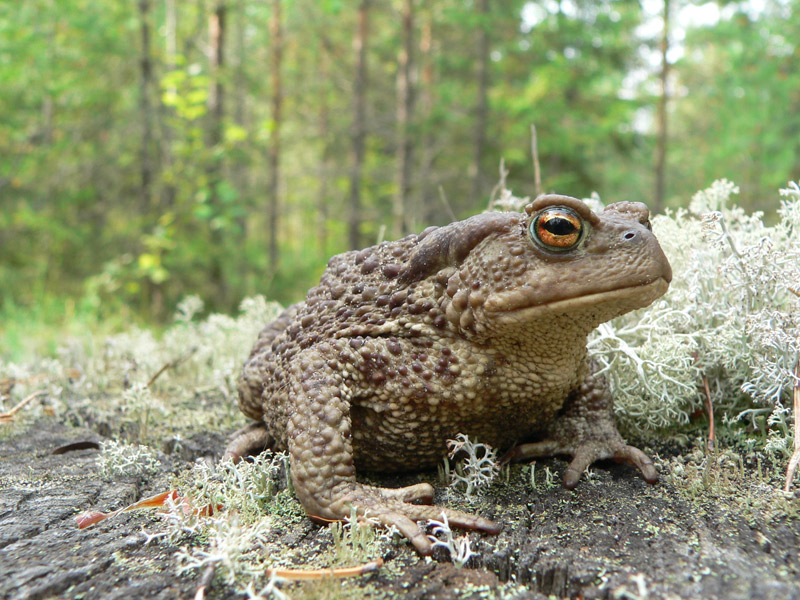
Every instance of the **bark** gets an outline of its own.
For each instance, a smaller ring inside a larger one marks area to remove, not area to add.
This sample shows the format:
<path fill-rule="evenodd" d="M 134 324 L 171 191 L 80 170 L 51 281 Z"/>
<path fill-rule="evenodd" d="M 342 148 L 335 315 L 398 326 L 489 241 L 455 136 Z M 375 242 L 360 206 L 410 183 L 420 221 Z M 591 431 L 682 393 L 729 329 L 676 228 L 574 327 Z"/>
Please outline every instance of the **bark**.
<path fill-rule="evenodd" d="M 660 46 L 661 54 L 661 65 L 660 78 L 661 93 L 657 110 L 657 140 L 655 162 L 655 191 L 652 209 L 655 214 L 663 209 L 665 181 L 665 172 L 667 149 L 668 119 L 667 115 L 668 95 L 668 77 L 670 65 L 668 61 L 669 41 L 669 27 L 670 5 L 669 0 L 664 0 L 663 17 L 663 33 Z"/>
<path fill-rule="evenodd" d="M 410 213 L 411 170 L 413 146 L 409 130 L 410 124 L 413 120 L 414 104 L 414 88 L 412 79 L 413 65 L 414 0 L 404 0 L 402 15 L 402 45 L 398 54 L 397 87 L 397 105 L 396 112 L 398 135 L 397 152 L 397 187 L 393 204 L 393 221 L 392 234 L 396 239 L 409 232 L 414 219 Z"/>
<path fill-rule="evenodd" d="M 248 131 L 247 96 L 248 87 L 245 67 L 247 54 L 246 33 L 247 16 L 246 12 L 247 0 L 237 0 L 235 39 L 236 66 L 233 78 L 233 119 L 237 126 Z M 234 245 L 237 256 L 238 271 L 243 283 L 242 293 L 246 295 L 252 295 L 254 290 L 250 272 L 247 249 L 249 236 L 248 223 L 248 212 L 244 212 L 236 218 L 237 229 Z M 246 206 L 245 198 L 249 198 L 250 182 L 248 164 L 242 155 L 233 161 L 231 174 L 234 187 L 237 191 L 240 205 Z"/>
<path fill-rule="evenodd" d="M 208 144 L 212 154 L 209 158 L 207 170 L 210 204 L 215 211 L 219 209 L 218 188 L 222 170 L 221 157 L 216 154 L 216 149 L 222 141 L 225 92 L 222 73 L 225 63 L 226 12 L 227 8 L 225 0 L 218 0 L 214 10 L 209 16 L 208 25 L 209 36 L 208 55 L 211 77 L 208 100 L 209 121 L 208 136 Z M 230 301 L 228 281 L 224 271 L 222 256 L 225 247 L 224 232 L 221 228 L 211 227 L 212 255 L 210 269 L 210 276 L 220 305 L 227 308 Z"/>
<path fill-rule="evenodd" d="M 239 0 L 236 18 L 236 68 L 234 76 L 234 84 L 235 94 L 233 97 L 234 102 L 233 113 L 234 122 L 238 125 L 243 127 L 245 124 L 245 103 L 247 84 L 245 72 L 245 58 L 246 54 L 245 39 L 245 33 L 246 15 L 245 10 L 246 4 L 246 0 Z"/>
<path fill-rule="evenodd" d="M 41 143 L 47 145 L 52 144 L 54 140 L 54 113 L 55 103 L 53 93 L 48 87 L 45 86 L 41 109 L 42 124 L 41 134 L 32 136 L 28 140 L 34 143 Z M 51 22 L 46 25 L 43 29 L 43 33 L 47 40 L 47 61 L 48 65 L 54 65 L 57 53 L 55 37 L 57 25 Z M 49 0 L 46 4 L 46 10 L 52 14 L 55 10 L 55 4 L 54 0 Z M 50 197 L 49 189 L 47 197 Z"/>
<path fill-rule="evenodd" d="M 173 72 L 177 67 L 177 19 L 176 0 L 165 0 L 165 44 L 166 66 L 167 72 Z M 163 171 L 171 172 L 173 168 L 173 152 L 174 132 L 167 118 L 170 109 L 162 104 L 159 113 L 162 133 L 160 154 L 163 162 Z M 167 206 L 174 206 L 176 191 L 173 176 L 163 182 L 164 188 L 164 201 Z M 175 87 L 168 89 L 171 94 L 177 94 Z"/>
<path fill-rule="evenodd" d="M 141 204 L 144 211 L 151 205 L 152 196 L 153 163 L 151 153 L 153 134 L 153 114 L 150 96 L 150 90 L 152 86 L 153 73 L 150 46 L 151 31 L 150 20 L 150 13 L 151 7 L 150 0 L 139 0 L 141 53 L 140 64 L 141 81 L 140 86 L 140 110 L 142 122 L 142 136 L 140 154 L 140 184 Z"/>
<path fill-rule="evenodd" d="M 246 99 L 247 82 L 245 68 L 246 47 L 245 43 L 246 5 L 246 0 L 239 0 L 236 18 L 236 67 L 234 75 L 233 119 L 237 126 L 247 130 Z M 234 162 L 232 175 L 234 184 L 240 198 L 244 198 L 248 187 L 248 171 L 244 160 L 240 159 Z M 242 243 L 246 236 L 246 218 L 243 216 L 238 219 L 238 225 L 242 232 Z"/>
<path fill-rule="evenodd" d="M 420 98 L 423 123 L 420 171 L 421 190 L 420 197 L 422 205 L 417 212 L 422 222 L 428 224 L 432 221 L 434 201 L 432 179 L 434 154 L 433 149 L 433 129 L 431 121 L 433 116 L 433 58 L 432 47 L 433 43 L 432 24 L 432 12 L 427 10 L 422 25 L 420 44 L 420 63 L 422 67 L 420 89 Z"/>
<path fill-rule="evenodd" d="M 538 139 L 536 127 L 533 123 L 531 126 L 531 154 L 534 172 L 535 197 L 538 197 L 542 195 L 541 172 L 538 151 Z"/>
<path fill-rule="evenodd" d="M 42 122 L 41 139 L 43 144 L 48 145 L 53 143 L 53 129 L 54 103 L 52 95 L 48 92 L 47 92 L 42 101 Z"/>
<path fill-rule="evenodd" d="M 800 538 L 797 534 L 796 499 L 786 503 L 766 481 L 760 461 L 746 458 L 732 475 L 716 466 L 692 468 L 647 490 L 630 466 L 609 464 L 593 468 L 594 482 L 583 481 L 572 493 L 545 483 L 545 468 L 536 468 L 537 491 L 532 488 L 529 466 L 511 465 L 508 484 L 489 488 L 481 512 L 504 522 L 500 537 L 483 537 L 470 568 L 457 569 L 448 561 L 425 561 L 404 543 L 393 550 L 396 558 L 379 572 L 359 580 L 351 597 L 419 599 L 465 597 L 464 589 L 507 589 L 506 598 L 640 598 L 768 600 L 800 598 Z M 174 472 L 190 470 L 197 461 L 211 461 L 225 445 L 224 437 L 189 414 L 175 414 L 174 435 L 163 444 L 168 460 L 159 461 L 155 474 L 100 476 L 96 451 L 84 444 L 107 441 L 95 431 L 64 423 L 70 416 L 55 416 L 27 425 L 24 417 L 0 437 L 0 507 L 0 582 L 4 598 L 48 598 L 79 599 L 120 598 L 166 600 L 197 598 L 200 571 L 175 573 L 175 547 L 161 543 L 143 544 L 142 527 L 156 534 L 166 526 L 152 522 L 149 511 L 134 511 L 83 530 L 76 527 L 74 506 L 83 510 L 110 511 L 174 486 Z M 300 551 L 311 560 L 323 560 L 331 539 L 329 532 L 302 516 L 292 527 L 275 527 L 270 549 L 277 557 Z M 120 436 L 122 407 L 111 404 L 101 390 L 84 409 L 90 422 L 109 431 L 111 440 Z M 651 440 L 668 467 L 676 462 L 696 466 L 691 451 L 672 440 Z M 242 597 L 235 586 L 219 576 L 207 598 Z M 376 472 L 371 478 L 376 485 L 396 487 L 409 480 Z M 538 462 L 555 471 L 563 469 L 563 462 L 545 457 Z M 529 515 L 535 504 L 536 518 L 508 518 L 516 514 Z M 446 492 L 437 481 L 437 495 Z"/>
<path fill-rule="evenodd" d="M 318 80 L 320 84 L 319 93 L 320 102 L 319 107 L 319 137 L 321 141 L 320 161 L 318 175 L 319 179 L 318 198 L 318 217 L 317 224 L 319 249 L 324 253 L 326 252 L 328 237 L 327 232 L 329 213 L 328 207 L 329 201 L 328 197 L 330 188 L 331 158 L 330 127 L 330 108 L 327 90 L 330 83 L 330 61 L 329 52 L 323 47 L 319 48 L 319 67 Z"/>
<path fill-rule="evenodd" d="M 478 86 L 475 113 L 475 130 L 474 153 L 472 169 L 473 179 L 472 199 L 475 205 L 483 202 L 481 165 L 486 141 L 486 133 L 488 118 L 489 55 L 489 41 L 487 20 L 489 11 L 489 0 L 479 0 L 479 9 L 478 50 L 477 81 Z"/>
<path fill-rule="evenodd" d="M 271 66 L 271 95 L 272 131 L 268 156 L 269 175 L 268 188 L 269 258 L 271 272 L 276 270 L 279 258 L 278 241 L 280 162 L 282 91 L 282 79 L 281 75 L 283 47 L 281 15 L 281 0 L 272 0 L 272 9 L 269 26 L 272 45 Z"/>
<path fill-rule="evenodd" d="M 214 11 L 209 16 L 209 52 L 208 56 L 210 65 L 211 79 L 208 98 L 208 109 L 210 118 L 209 141 L 212 147 L 220 143 L 222 139 L 222 127 L 224 111 L 224 86 L 221 72 L 225 63 L 224 47 L 225 43 L 226 5 L 224 1 L 219 1 Z"/>
<path fill-rule="evenodd" d="M 175 67 L 177 51 L 177 23 L 176 0 L 165 0 L 165 46 L 167 62 L 167 68 L 172 71 Z"/>
<path fill-rule="evenodd" d="M 363 164 L 366 133 L 366 105 L 367 73 L 366 50 L 368 38 L 368 32 L 369 0 L 361 0 L 358 11 L 356 36 L 354 40 L 354 49 L 356 53 L 356 64 L 353 93 L 352 162 L 350 182 L 349 216 L 348 215 L 349 245 L 351 249 L 357 249 L 361 247 L 360 227 L 361 223 L 361 175 Z"/>

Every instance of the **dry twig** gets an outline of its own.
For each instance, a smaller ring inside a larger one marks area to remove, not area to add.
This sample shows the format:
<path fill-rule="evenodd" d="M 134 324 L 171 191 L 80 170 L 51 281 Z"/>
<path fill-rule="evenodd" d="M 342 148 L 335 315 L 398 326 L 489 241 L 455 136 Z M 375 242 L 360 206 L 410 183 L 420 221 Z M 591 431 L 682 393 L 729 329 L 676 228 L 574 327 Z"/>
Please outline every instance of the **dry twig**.
<path fill-rule="evenodd" d="M 793 389 L 794 432 L 794 450 L 788 465 L 784 491 L 788 493 L 791 487 L 797 467 L 800 462 L 800 355 L 794 369 L 795 379 Z"/>
<path fill-rule="evenodd" d="M 534 169 L 535 197 L 538 197 L 542 195 L 540 166 L 538 152 L 538 141 L 536 128 L 533 123 L 531 126 L 531 144 L 532 158 Z"/>
<path fill-rule="evenodd" d="M 372 561 L 352 567 L 339 568 L 315 569 L 306 570 L 302 569 L 276 568 L 269 568 L 264 571 L 266 577 L 278 580 L 312 580 L 332 578 L 342 578 L 363 575 L 373 572 L 382 567 L 385 562 L 380 557 Z M 200 579 L 200 584 L 197 589 L 193 600 L 205 600 L 207 591 L 210 587 L 213 580 L 216 568 L 216 562 L 207 566 Z"/>
<path fill-rule="evenodd" d="M 0 424 L 9 423 L 13 421 L 14 415 L 28 403 L 38 396 L 45 393 L 44 389 L 31 394 L 25 398 L 16 405 L 9 411 L 5 413 L 0 413 Z"/>
<path fill-rule="evenodd" d="M 151 387 L 158 377 L 168 370 L 176 367 L 186 360 L 197 351 L 198 347 L 193 347 L 188 351 L 175 359 L 163 365 L 150 379 L 147 383 L 146 387 Z"/>
<path fill-rule="evenodd" d="M 707 446 L 708 451 L 713 452 L 715 447 L 715 432 L 714 413 L 711 395 L 707 377 L 704 373 L 703 380 L 706 401 L 706 405 L 709 421 L 709 428 Z"/>
<path fill-rule="evenodd" d="M 208 565 L 201 576 L 199 585 L 194 596 L 194 600 L 205 600 L 206 590 L 210 589 L 216 570 L 216 562 Z"/>
<path fill-rule="evenodd" d="M 784 491 L 788 493 L 791 487 L 797 467 L 800 462 L 800 353 L 798 353 L 798 358 L 794 370 L 793 401 L 794 423 L 794 449 L 788 465 Z M 789 287 L 789 291 L 800 298 L 800 291 Z"/>
<path fill-rule="evenodd" d="M 439 191 L 439 196 L 442 203 L 445 208 L 448 212 L 452 221 L 457 221 L 457 218 L 448 200 L 444 190 L 443 186 L 440 185 L 438 189 Z"/>
<path fill-rule="evenodd" d="M 491 210 L 497 197 L 507 188 L 506 180 L 509 172 L 505 167 L 504 158 L 501 156 L 499 168 L 499 178 L 498 182 L 494 187 L 490 195 L 489 202 L 486 210 Z"/>
<path fill-rule="evenodd" d="M 382 557 L 366 563 L 352 567 L 337 568 L 315 569 L 306 570 L 302 569 L 270 568 L 265 570 L 265 574 L 269 577 L 275 577 L 280 579 L 293 580 L 304 580 L 334 578 L 342 578 L 362 575 L 375 571 L 384 565 Z"/>

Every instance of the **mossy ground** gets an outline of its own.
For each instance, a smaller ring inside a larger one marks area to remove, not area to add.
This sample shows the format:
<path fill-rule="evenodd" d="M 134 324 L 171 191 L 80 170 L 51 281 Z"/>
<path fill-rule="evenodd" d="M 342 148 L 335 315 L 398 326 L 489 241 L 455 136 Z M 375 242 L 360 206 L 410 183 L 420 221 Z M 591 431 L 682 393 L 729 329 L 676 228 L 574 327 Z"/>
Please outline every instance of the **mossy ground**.
<path fill-rule="evenodd" d="M 662 482 L 649 487 L 630 466 L 598 464 L 573 492 L 554 484 L 551 474 L 560 474 L 566 464 L 557 458 L 538 462 L 532 487 L 530 465 L 513 465 L 481 497 L 470 500 L 446 489 L 435 471 L 389 478 L 371 474 L 369 480 L 393 487 L 427 480 L 437 485 L 437 502 L 474 511 L 504 523 L 503 533 L 494 537 L 470 534 L 475 555 L 464 569 L 455 569 L 441 549 L 430 559 L 418 557 L 404 541 L 384 542 L 377 546 L 386 565 L 376 573 L 346 580 L 288 583 L 281 589 L 292 598 L 682 598 L 800 598 L 800 494 L 782 494 L 783 466 L 754 451 L 735 447 L 734 437 L 715 453 L 705 452 L 701 430 L 671 439 L 654 438 L 647 449 L 657 457 Z M 182 431 L 178 446 L 170 433 L 154 451 L 161 466 L 154 474 L 101 478 L 96 449 L 52 455 L 52 449 L 73 441 L 104 439 L 94 428 L 72 426 L 55 417 L 26 422 L 25 415 L 12 427 L 4 427 L 0 455 L 0 598 L 52 598 L 193 597 L 200 574 L 197 569 L 178 573 L 180 546 L 202 549 L 208 540 L 203 535 L 187 536 L 174 545 L 163 540 L 146 545 L 142 528 L 153 534 L 165 526 L 153 512 L 127 513 L 79 531 L 73 517 L 83 510 L 111 510 L 172 487 L 198 461 L 216 461 L 226 440 L 220 431 Z M 300 568 L 328 566 L 338 561 L 331 530 L 302 518 L 296 501 L 284 490 L 275 502 L 275 512 L 258 557 L 260 564 L 291 565 Z M 219 574 L 210 592 L 209 598 L 245 597 Z M 357 552 L 346 560 L 359 560 Z"/>

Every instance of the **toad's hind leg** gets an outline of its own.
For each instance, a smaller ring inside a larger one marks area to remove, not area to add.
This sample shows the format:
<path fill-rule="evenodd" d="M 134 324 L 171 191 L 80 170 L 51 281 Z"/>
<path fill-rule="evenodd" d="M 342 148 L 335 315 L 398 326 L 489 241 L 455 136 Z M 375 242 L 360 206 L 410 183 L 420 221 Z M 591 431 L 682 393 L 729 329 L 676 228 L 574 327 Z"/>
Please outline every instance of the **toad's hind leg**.
<path fill-rule="evenodd" d="M 251 423 L 235 432 L 231 438 L 226 448 L 223 459 L 230 459 L 235 463 L 239 462 L 242 458 L 251 455 L 256 455 L 268 449 L 272 449 L 274 441 L 263 421 Z"/>
<path fill-rule="evenodd" d="M 613 411 L 613 399 L 605 377 L 593 375 L 596 367 L 592 362 L 589 374 L 578 388 L 573 391 L 560 412 L 549 426 L 546 440 L 518 446 L 506 455 L 507 459 L 517 460 L 561 454 L 567 454 L 573 457 L 563 476 L 563 484 L 569 489 L 576 487 L 584 471 L 596 460 L 611 459 L 635 466 L 647 482 L 653 484 L 657 482 L 657 474 L 652 460 L 640 450 L 625 443 L 616 426 Z"/>
<path fill-rule="evenodd" d="M 497 533 L 500 528 L 492 522 L 475 515 L 430 505 L 411 504 L 412 501 L 432 502 L 433 489 L 428 483 L 397 489 L 388 489 L 357 483 L 354 465 L 348 384 L 335 360 L 338 352 L 316 348 L 307 350 L 296 356 L 290 365 L 289 394 L 293 404 L 286 430 L 290 455 L 292 480 L 298 497 L 309 515 L 319 520 L 339 520 L 349 516 L 353 507 L 359 515 L 375 519 L 385 526 L 395 526 L 423 554 L 430 554 L 433 546 L 415 521 L 425 519 L 441 519 L 443 512 L 452 525 Z"/>
<path fill-rule="evenodd" d="M 274 320 L 269 323 L 261 330 L 248 358 L 244 364 L 238 383 L 238 405 L 241 411 L 253 420 L 260 421 L 264 413 L 264 400 L 263 395 L 266 382 L 274 376 L 271 370 L 273 363 L 271 349 L 272 343 L 290 326 L 301 307 L 303 303 L 298 303 L 288 307 Z"/>
<path fill-rule="evenodd" d="M 274 365 L 271 354 L 271 345 L 291 324 L 303 303 L 298 303 L 288 307 L 277 318 L 266 325 L 260 332 L 247 360 L 244 365 L 238 381 L 238 404 L 241 411 L 256 422 L 251 423 L 234 433 L 226 449 L 224 456 L 237 462 L 244 456 L 257 454 L 273 447 L 275 441 L 269 432 L 263 420 L 264 410 L 264 390 L 266 382 L 271 378 Z"/>

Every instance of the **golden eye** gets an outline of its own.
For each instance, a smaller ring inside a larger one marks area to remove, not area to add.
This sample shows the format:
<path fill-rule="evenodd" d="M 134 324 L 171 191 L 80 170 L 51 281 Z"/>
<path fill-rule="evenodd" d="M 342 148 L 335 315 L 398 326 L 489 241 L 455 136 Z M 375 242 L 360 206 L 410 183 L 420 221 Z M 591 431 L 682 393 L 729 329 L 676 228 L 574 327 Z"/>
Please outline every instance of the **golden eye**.
<path fill-rule="evenodd" d="M 530 226 L 530 236 L 535 242 L 549 250 L 558 251 L 564 251 L 574 248 L 581 242 L 584 231 L 583 221 L 575 211 L 567 207 L 555 206 L 544 210 L 533 219 Z"/>

